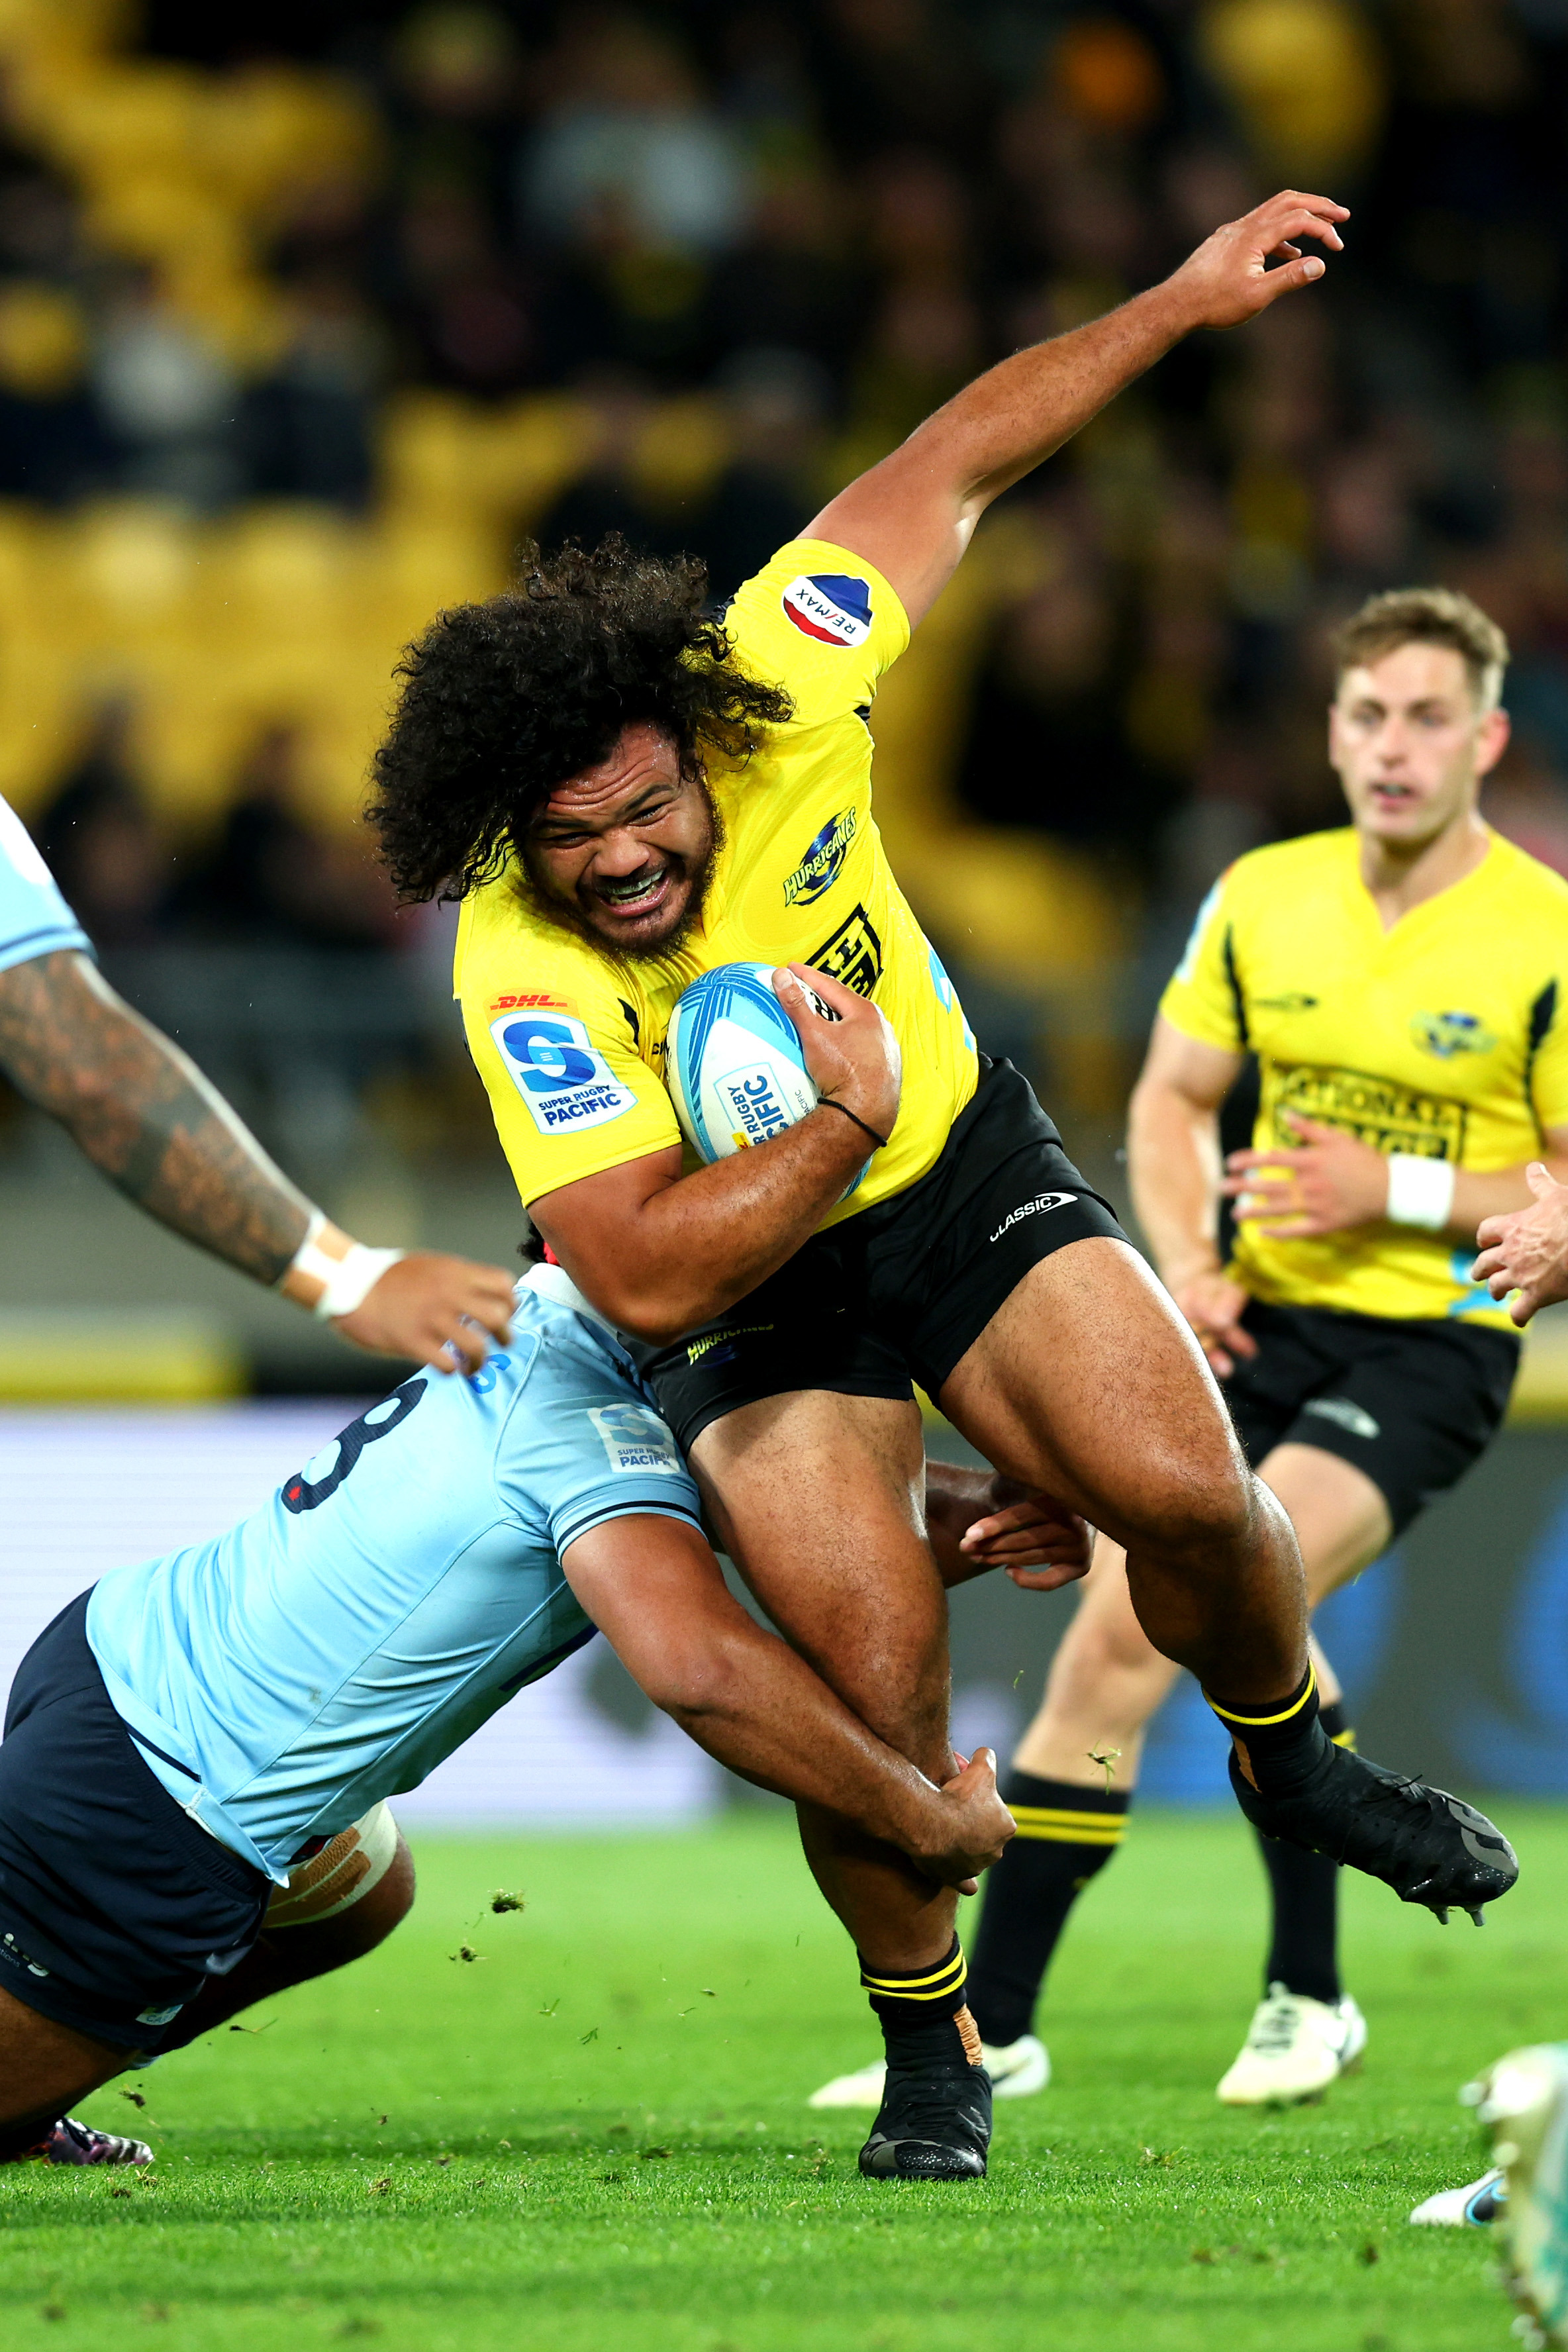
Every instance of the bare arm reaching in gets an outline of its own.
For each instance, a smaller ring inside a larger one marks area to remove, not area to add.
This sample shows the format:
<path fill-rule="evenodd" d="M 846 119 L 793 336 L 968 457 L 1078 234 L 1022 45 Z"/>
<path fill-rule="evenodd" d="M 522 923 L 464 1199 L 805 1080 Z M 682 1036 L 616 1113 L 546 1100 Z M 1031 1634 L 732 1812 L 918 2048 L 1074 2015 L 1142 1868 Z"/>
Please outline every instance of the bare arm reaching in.
<path fill-rule="evenodd" d="M 180 1049 L 121 1001 L 81 952 L 59 950 L 0 971 L 0 1068 L 22 1095 L 65 1127 L 88 1158 L 133 1202 L 188 1240 L 309 1308 L 316 1308 L 357 1244 L 327 1222 L 274 1165 L 229 1105 Z M 416 1359 L 442 1370 L 476 1368 L 487 1350 L 482 1331 L 503 1342 L 508 1335 L 513 1283 L 504 1270 L 423 1251 L 408 1255 L 383 1253 L 356 1265 L 376 1275 L 356 1306 L 330 1318 L 345 1336 L 368 1349 Z"/>
<path fill-rule="evenodd" d="M 1510 1310 L 1512 1322 L 1522 1328 L 1542 1307 L 1568 1299 L 1568 1186 L 1555 1180 L 1545 1165 L 1534 1161 L 1523 1172 L 1533 1198 L 1530 1206 L 1486 1217 L 1478 1234 L 1483 1251 L 1473 1267 L 1472 1279 L 1487 1283 L 1493 1297 L 1500 1299 L 1517 1290 Z"/>

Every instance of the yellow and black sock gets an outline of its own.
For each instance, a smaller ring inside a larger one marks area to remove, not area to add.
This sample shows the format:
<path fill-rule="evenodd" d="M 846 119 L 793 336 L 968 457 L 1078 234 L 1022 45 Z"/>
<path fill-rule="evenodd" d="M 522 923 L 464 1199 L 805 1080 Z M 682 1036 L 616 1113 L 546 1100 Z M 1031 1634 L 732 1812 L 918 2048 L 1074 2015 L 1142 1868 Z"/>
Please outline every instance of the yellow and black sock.
<path fill-rule="evenodd" d="M 1262 1794 L 1285 1793 L 1298 1786 L 1322 1748 L 1318 1734 L 1319 1701 L 1315 1670 L 1310 1662 L 1302 1681 L 1289 1696 L 1274 1705 L 1234 1709 L 1225 1706 L 1205 1691 L 1206 1701 L 1232 1738 L 1240 1771 Z"/>
<path fill-rule="evenodd" d="M 1271 1887 L 1273 1923 L 1272 1938 L 1265 1972 L 1265 1990 L 1277 1981 L 1294 1993 L 1334 2006 L 1343 1996 L 1337 1963 L 1337 1912 L 1340 1866 L 1327 1856 L 1259 1835 L 1259 1847 Z M 1354 1748 L 1355 1733 L 1347 1724 L 1342 1703 L 1321 1706 L 1318 1720 L 1327 1737 L 1339 1746 Z"/>
<path fill-rule="evenodd" d="M 1029 2031 L 1042 1982 L 1077 1895 L 1110 1858 L 1124 1836 L 1131 1792 L 1068 1784 L 1014 1769 L 1003 1781 L 1002 1795 L 1017 1822 L 1017 1832 L 989 1875 L 969 1989 L 970 2003 L 984 2042 L 1004 2048 Z"/>
<path fill-rule="evenodd" d="M 943 2055 L 948 2042 L 972 2064 L 980 2063 L 980 2039 L 966 2003 L 966 1960 L 955 1933 L 946 1958 L 941 1963 L 909 1973 L 873 1970 L 860 1955 L 861 1983 L 882 2026 L 890 2058 L 897 2051 L 910 2056 Z"/>

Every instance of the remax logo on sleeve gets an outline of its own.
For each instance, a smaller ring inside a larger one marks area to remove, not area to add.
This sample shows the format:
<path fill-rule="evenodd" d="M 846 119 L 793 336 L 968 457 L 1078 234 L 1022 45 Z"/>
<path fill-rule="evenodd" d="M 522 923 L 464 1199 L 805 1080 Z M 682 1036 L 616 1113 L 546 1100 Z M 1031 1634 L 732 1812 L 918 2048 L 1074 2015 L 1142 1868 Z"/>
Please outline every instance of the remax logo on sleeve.
<path fill-rule="evenodd" d="M 862 578 L 847 575 L 799 575 L 783 592 L 782 604 L 788 619 L 803 633 L 821 643 L 850 649 L 863 644 L 870 633 L 872 608 L 868 583 Z"/>

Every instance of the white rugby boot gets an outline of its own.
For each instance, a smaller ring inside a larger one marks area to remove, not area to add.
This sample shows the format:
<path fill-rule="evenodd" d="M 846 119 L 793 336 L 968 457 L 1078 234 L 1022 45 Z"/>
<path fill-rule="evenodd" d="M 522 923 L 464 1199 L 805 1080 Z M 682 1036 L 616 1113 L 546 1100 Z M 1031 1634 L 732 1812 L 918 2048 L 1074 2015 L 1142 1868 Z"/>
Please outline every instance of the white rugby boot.
<path fill-rule="evenodd" d="M 1368 2039 L 1365 2020 L 1349 1995 L 1333 2006 L 1292 1992 L 1276 1981 L 1258 2007 L 1242 2050 L 1217 2086 L 1217 2097 L 1225 2104 L 1239 2105 L 1295 2104 L 1318 2100 L 1331 2083 L 1358 2064 Z"/>
<path fill-rule="evenodd" d="M 1047 2086 L 1051 2074 L 1049 2056 L 1045 2044 L 1034 2033 L 1026 2033 L 1006 2046 L 982 2045 L 983 2062 L 992 2079 L 994 2098 L 1018 2098 L 1035 2095 Z"/>
<path fill-rule="evenodd" d="M 1026 2033 L 1004 2048 L 982 2044 L 982 2062 L 991 2078 L 994 2098 L 1016 2098 L 1033 2095 L 1047 2087 L 1051 2076 L 1047 2049 L 1037 2036 Z M 811 2095 L 807 2103 L 813 2108 L 879 2108 L 881 2105 L 886 2074 L 886 2061 L 879 2059 L 861 2069 L 832 2079 Z"/>
<path fill-rule="evenodd" d="M 1500 2168 L 1493 2168 L 1478 2179 L 1462 2187 L 1436 2192 L 1417 2205 L 1408 2217 L 1412 2224 L 1486 2227 L 1497 2219 L 1507 2199 L 1506 2182 Z"/>
<path fill-rule="evenodd" d="M 1508 2054 L 1460 2095 L 1494 2131 L 1492 2152 L 1505 2178 L 1497 2216 L 1503 2284 L 1523 2314 L 1515 2331 L 1531 2347 L 1568 2347 L 1568 2043 L 1526 2047 Z"/>

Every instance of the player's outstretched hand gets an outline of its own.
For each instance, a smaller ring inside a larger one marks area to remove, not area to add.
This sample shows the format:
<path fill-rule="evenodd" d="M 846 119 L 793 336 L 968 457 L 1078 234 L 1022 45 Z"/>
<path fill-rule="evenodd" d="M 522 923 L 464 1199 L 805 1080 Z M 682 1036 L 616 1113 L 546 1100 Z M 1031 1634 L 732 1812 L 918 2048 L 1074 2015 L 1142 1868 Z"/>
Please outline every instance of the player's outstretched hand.
<path fill-rule="evenodd" d="M 1257 1343 L 1240 1321 L 1249 1297 L 1247 1292 L 1215 1265 L 1204 1269 L 1186 1279 L 1173 1279 L 1169 1285 L 1174 1305 L 1192 1328 L 1215 1376 L 1223 1381 L 1233 1375 L 1237 1359 L 1250 1359 L 1258 1354 Z"/>
<path fill-rule="evenodd" d="M 1555 1181 L 1542 1163 L 1531 1163 L 1524 1172 L 1534 1200 L 1530 1207 L 1483 1220 L 1477 1234 L 1481 1251 L 1471 1271 L 1471 1280 L 1485 1283 L 1495 1300 L 1517 1291 L 1509 1309 L 1515 1326 L 1523 1327 L 1541 1307 L 1568 1299 L 1568 1188 Z"/>
<path fill-rule="evenodd" d="M 898 1117 L 901 1083 L 901 1056 L 896 1034 L 878 1007 L 822 971 L 798 963 L 774 972 L 774 991 L 800 1034 L 806 1068 L 820 1094 L 841 1104 L 886 1141 Z M 825 1020 L 812 1003 L 815 995 L 832 1016 Z"/>
<path fill-rule="evenodd" d="M 1218 227 L 1167 281 L 1168 290 L 1181 301 L 1184 332 L 1198 328 L 1230 328 L 1253 318 L 1285 293 L 1308 285 L 1325 274 L 1326 262 L 1317 255 L 1303 256 L 1296 238 L 1312 237 L 1337 253 L 1343 246 L 1336 225 L 1349 218 L 1349 208 L 1319 195 L 1287 189 L 1241 218 Z"/>
<path fill-rule="evenodd" d="M 1016 1827 L 996 1788 L 996 1757 L 992 1749 L 983 1747 L 968 1760 L 957 1757 L 958 1774 L 942 1786 L 937 1811 L 942 1842 L 910 1856 L 921 1871 L 938 1883 L 956 1887 L 963 1894 L 975 1894 L 979 1874 L 996 1862 Z"/>
<path fill-rule="evenodd" d="M 1050 1495 L 1027 1489 L 1018 1482 L 997 1475 L 990 1484 L 995 1509 L 972 1521 L 960 1538 L 960 1551 L 987 1569 L 1002 1569 L 1022 1589 L 1050 1591 L 1083 1578 L 1091 1564 L 1095 1530 L 1082 1517 Z"/>
<path fill-rule="evenodd" d="M 414 1251 L 386 1268 L 354 1312 L 334 1319 L 334 1328 L 368 1350 L 421 1361 L 441 1372 L 477 1370 L 487 1356 L 490 1338 L 503 1346 L 510 1337 L 514 1277 L 500 1268 L 439 1253 Z"/>

